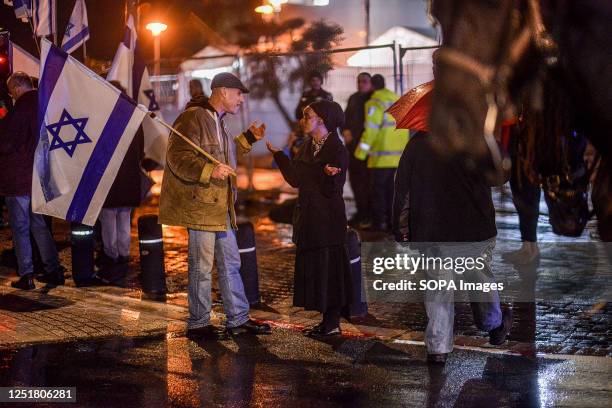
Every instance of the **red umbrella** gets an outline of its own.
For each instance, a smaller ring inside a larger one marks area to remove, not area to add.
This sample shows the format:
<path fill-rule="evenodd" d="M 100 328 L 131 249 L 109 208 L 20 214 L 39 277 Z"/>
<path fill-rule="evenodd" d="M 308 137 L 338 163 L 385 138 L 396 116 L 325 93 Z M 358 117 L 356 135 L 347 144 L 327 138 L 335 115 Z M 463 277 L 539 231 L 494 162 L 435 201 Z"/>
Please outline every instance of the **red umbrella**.
<path fill-rule="evenodd" d="M 417 86 L 406 93 L 387 110 L 395 119 L 397 129 L 409 129 L 423 131 L 428 131 L 428 119 L 431 106 L 431 98 L 434 85 L 434 81 L 431 81 Z"/>

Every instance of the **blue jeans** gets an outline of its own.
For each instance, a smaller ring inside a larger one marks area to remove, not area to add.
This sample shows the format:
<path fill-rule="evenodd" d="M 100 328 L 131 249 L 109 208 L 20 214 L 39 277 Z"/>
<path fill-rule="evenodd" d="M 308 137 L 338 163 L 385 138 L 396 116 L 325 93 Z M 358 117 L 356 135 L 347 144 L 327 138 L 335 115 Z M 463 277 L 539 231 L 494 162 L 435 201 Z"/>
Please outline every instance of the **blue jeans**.
<path fill-rule="evenodd" d="M 188 297 L 189 309 L 188 328 L 192 329 L 202 327 L 210 324 L 211 300 L 211 277 L 213 262 L 216 258 L 219 281 L 219 286 L 223 301 L 223 305 L 227 318 L 226 326 L 230 328 L 239 326 L 249 320 L 249 303 L 246 297 L 240 274 L 241 261 L 235 233 L 228 220 L 227 232 L 217 232 L 203 231 L 188 229 Z"/>
<path fill-rule="evenodd" d="M 12 238 L 18 265 L 18 275 L 21 276 L 34 273 L 34 268 L 32 258 L 32 247 L 30 239 L 30 232 L 31 232 L 37 245 L 45 268 L 45 272 L 50 273 L 58 273 L 60 266 L 57 249 L 55 243 L 42 215 L 33 213 L 30 208 L 31 196 L 18 196 L 16 197 L 6 197 L 5 200 L 9 215 L 11 228 L 13 236 Z"/>

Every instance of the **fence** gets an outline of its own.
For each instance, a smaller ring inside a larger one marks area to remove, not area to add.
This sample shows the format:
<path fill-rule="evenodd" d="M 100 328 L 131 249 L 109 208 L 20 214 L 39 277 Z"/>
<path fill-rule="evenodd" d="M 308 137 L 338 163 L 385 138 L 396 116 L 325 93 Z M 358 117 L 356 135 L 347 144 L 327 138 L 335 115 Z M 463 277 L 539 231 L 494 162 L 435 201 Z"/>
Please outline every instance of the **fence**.
<path fill-rule="evenodd" d="M 417 85 L 431 80 L 432 74 L 431 54 L 437 46 L 417 47 L 402 47 L 395 43 L 380 45 L 338 49 L 325 53 L 314 51 L 282 53 L 248 54 L 237 55 L 225 54 L 191 58 L 190 61 L 201 61 L 210 68 L 151 78 L 151 80 L 158 83 L 160 91 L 159 100 L 163 107 L 167 120 L 172 120 L 183 108 L 188 98 L 188 81 L 192 78 L 199 78 L 207 82 L 218 72 L 225 70 L 238 74 L 249 87 L 257 87 L 254 81 L 260 73 L 256 72 L 254 62 L 266 63 L 276 69 L 276 75 L 281 81 L 282 88 L 274 98 L 261 98 L 249 97 L 241 115 L 232 118 L 227 122 L 233 132 L 239 132 L 253 120 L 264 121 L 267 125 L 267 134 L 272 143 L 278 146 L 284 145 L 291 131 L 289 120 L 295 119 L 295 108 L 299 101 L 303 87 L 301 81 L 291 81 L 292 75 L 298 72 L 305 74 L 310 68 L 303 63 L 317 59 L 321 56 L 329 57 L 335 68 L 327 73 L 323 86 L 341 106 L 346 106 L 349 96 L 356 91 L 356 78 L 359 73 L 365 71 L 375 74 L 380 74 L 386 79 L 386 87 L 400 94 Z M 257 145 L 253 153 L 257 155 L 267 154 L 266 147 Z"/>

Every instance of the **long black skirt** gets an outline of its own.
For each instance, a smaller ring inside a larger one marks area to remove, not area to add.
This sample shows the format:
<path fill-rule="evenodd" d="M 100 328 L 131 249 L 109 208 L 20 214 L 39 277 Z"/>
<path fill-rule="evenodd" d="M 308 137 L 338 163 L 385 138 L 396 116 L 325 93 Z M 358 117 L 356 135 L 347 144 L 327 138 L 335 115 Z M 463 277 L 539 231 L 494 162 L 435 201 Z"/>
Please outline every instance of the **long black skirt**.
<path fill-rule="evenodd" d="M 301 251 L 297 250 L 295 265 L 294 282 L 294 306 L 302 307 L 308 310 L 316 310 L 322 313 L 329 308 L 347 309 L 353 300 L 353 284 L 348 253 L 344 244 Z"/>

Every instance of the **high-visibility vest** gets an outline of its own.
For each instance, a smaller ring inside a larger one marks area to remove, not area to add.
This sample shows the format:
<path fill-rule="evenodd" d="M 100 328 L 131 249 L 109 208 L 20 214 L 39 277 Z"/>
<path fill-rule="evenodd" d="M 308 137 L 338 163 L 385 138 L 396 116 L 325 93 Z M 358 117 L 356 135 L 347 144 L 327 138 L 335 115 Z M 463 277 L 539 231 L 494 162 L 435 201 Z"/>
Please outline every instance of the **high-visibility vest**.
<path fill-rule="evenodd" d="M 393 92 L 385 88 L 374 92 L 365 106 L 365 129 L 361 139 L 360 143 L 354 153 L 356 158 L 362 160 L 368 159 L 367 164 L 368 168 L 397 168 L 405 146 L 409 138 L 409 134 L 408 130 L 402 129 L 396 129 L 396 122 L 391 114 L 384 112 L 400 97 Z"/>

